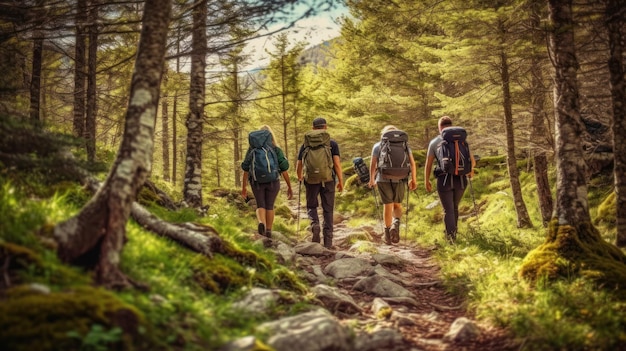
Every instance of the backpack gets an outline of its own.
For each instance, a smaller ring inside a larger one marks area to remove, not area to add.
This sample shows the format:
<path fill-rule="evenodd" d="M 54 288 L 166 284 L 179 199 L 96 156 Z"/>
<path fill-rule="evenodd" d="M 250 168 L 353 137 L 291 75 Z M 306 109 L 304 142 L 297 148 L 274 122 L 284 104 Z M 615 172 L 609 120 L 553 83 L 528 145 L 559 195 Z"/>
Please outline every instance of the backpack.
<path fill-rule="evenodd" d="M 435 155 L 437 159 L 440 172 L 460 176 L 469 174 L 471 172 L 472 168 L 469 145 L 466 141 L 467 131 L 461 127 L 448 127 L 443 129 L 441 133 L 442 141 L 437 145 Z"/>
<path fill-rule="evenodd" d="M 408 178 L 411 170 L 411 166 L 408 145 L 408 135 L 406 132 L 399 130 L 391 130 L 383 134 L 381 138 L 377 168 L 384 180 L 400 180 Z"/>
<path fill-rule="evenodd" d="M 304 176 L 305 181 L 310 184 L 316 184 L 328 182 L 333 180 L 333 163 L 330 142 L 330 136 L 326 130 L 320 129 L 308 131 L 304 136 L 304 148 L 302 157 Z"/>
<path fill-rule="evenodd" d="M 279 173 L 278 158 L 274 148 L 270 131 L 266 130 L 258 130 L 249 133 L 249 141 L 251 157 L 252 157 L 249 173 L 252 181 L 259 183 L 267 183 L 275 181 L 279 179 Z"/>
<path fill-rule="evenodd" d="M 364 160 L 360 157 L 355 157 L 353 161 L 354 168 L 360 182 L 360 183 L 365 184 L 369 183 L 370 179 L 369 167 L 365 164 Z"/>

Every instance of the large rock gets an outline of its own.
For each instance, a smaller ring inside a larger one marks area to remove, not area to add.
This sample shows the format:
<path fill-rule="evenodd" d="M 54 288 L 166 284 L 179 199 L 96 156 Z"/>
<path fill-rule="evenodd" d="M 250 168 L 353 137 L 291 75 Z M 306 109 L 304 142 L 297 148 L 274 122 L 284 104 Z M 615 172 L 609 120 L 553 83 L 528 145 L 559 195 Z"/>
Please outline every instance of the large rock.
<path fill-rule="evenodd" d="M 278 351 L 326 351 L 330 350 L 337 351 L 349 351 L 353 350 L 352 345 L 351 334 L 347 328 L 341 325 L 338 320 L 324 310 L 320 309 L 291 317 L 284 318 L 276 321 L 264 323 L 257 327 L 258 331 L 262 333 L 267 333 L 271 336 L 266 340 L 268 345 Z"/>
<path fill-rule="evenodd" d="M 374 268 L 369 261 L 359 258 L 345 258 L 343 259 L 336 260 L 326 266 L 324 270 L 324 273 L 332 276 L 337 279 L 354 278 L 352 277 L 367 276 L 373 272 Z"/>
<path fill-rule="evenodd" d="M 378 275 L 374 275 L 363 279 L 354 285 L 355 290 L 363 291 L 374 296 L 385 297 L 415 297 L 413 293 L 388 279 Z"/>

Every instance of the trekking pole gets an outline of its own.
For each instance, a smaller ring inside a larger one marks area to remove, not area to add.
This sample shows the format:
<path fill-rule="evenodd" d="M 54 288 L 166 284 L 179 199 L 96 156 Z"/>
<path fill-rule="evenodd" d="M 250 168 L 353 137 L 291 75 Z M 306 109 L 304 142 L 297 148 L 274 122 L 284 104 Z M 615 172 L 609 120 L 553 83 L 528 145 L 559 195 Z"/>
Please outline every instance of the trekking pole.
<path fill-rule="evenodd" d="M 404 244 L 407 245 L 408 232 L 409 222 L 408 214 L 409 212 L 409 201 L 410 189 L 407 181 L 406 185 L 407 187 L 406 205 L 405 216 L 406 220 L 405 229 L 405 233 Z"/>
<path fill-rule="evenodd" d="M 299 230 L 300 216 L 301 198 L 301 186 L 302 182 L 300 181 L 299 180 L 298 193 L 298 197 L 297 216 L 297 231 L 296 233 L 299 238 Z"/>
<path fill-rule="evenodd" d="M 480 225 L 478 215 L 478 211 L 477 207 L 474 193 L 473 188 L 472 182 L 471 178 L 468 177 L 468 179 L 470 187 L 470 192 L 472 199 L 474 207 L 474 214 L 476 217 L 476 222 L 478 226 L 479 231 L 480 229 Z"/>

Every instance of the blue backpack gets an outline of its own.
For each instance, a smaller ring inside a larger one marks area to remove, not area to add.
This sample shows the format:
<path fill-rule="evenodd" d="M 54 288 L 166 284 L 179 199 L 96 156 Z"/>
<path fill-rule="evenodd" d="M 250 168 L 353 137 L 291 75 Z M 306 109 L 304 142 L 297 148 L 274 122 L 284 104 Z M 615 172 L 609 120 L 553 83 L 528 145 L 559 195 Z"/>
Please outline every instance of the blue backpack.
<path fill-rule="evenodd" d="M 443 140 L 437 145 L 436 152 L 436 156 L 438 163 L 438 168 L 440 172 L 460 176 L 469 174 L 471 172 L 472 168 L 469 145 L 466 141 L 467 132 L 461 127 L 446 127 L 442 130 L 441 135 Z"/>
<path fill-rule="evenodd" d="M 278 158 L 274 148 L 271 133 L 267 130 L 258 130 L 249 133 L 249 138 L 250 151 L 252 159 L 249 172 L 251 180 L 258 183 L 267 183 L 275 181 L 279 179 L 279 167 Z"/>

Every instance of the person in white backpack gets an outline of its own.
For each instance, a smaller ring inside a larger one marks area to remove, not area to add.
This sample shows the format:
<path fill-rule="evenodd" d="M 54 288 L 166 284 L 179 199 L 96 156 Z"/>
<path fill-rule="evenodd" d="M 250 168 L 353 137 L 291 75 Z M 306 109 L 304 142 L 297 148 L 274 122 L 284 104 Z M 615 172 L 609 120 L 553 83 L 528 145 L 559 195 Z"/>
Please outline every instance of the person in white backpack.
<path fill-rule="evenodd" d="M 408 145 L 408 135 L 393 125 L 387 125 L 382 129 L 381 140 L 373 145 L 370 167 L 370 187 L 377 187 L 383 204 L 384 238 L 386 244 L 398 243 L 400 238 L 399 232 L 402 212 L 402 200 L 405 196 L 407 185 L 411 191 L 416 189 L 417 183 L 416 164 L 411 150 Z"/>
<path fill-rule="evenodd" d="M 437 159 L 437 154 L 444 142 L 443 133 L 445 129 L 458 128 L 453 126 L 452 119 L 448 116 L 442 116 L 438 122 L 438 127 L 440 134 L 430 141 L 427 153 L 424 174 L 425 182 L 424 180 L 425 187 L 428 192 L 432 192 L 432 186 L 430 180 L 431 169 L 437 180 L 436 186 L 439 198 L 444 211 L 445 237 L 447 241 L 453 243 L 456 239 L 458 229 L 459 205 L 468 183 L 468 178 L 472 178 L 474 174 L 475 162 L 473 155 L 468 151 L 470 160 L 470 164 L 464 165 L 471 170 L 466 173 L 460 173 L 457 166 L 455 172 L 442 170 L 447 160 L 441 160 Z M 432 167 L 435 160 L 437 160 L 435 168 Z"/>

